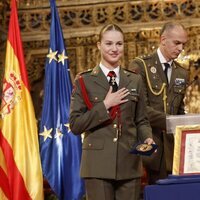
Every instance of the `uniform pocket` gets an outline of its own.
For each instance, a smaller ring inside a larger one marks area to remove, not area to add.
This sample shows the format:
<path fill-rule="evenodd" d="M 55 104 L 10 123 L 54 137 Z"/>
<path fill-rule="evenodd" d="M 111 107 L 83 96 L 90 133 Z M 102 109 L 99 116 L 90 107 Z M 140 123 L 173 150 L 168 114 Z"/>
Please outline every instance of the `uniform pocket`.
<path fill-rule="evenodd" d="M 104 148 L 104 140 L 100 139 L 88 138 L 90 139 L 86 138 L 88 139 L 84 139 L 84 141 L 82 147 L 83 150 L 100 150 Z"/>
<path fill-rule="evenodd" d="M 103 96 L 102 95 L 102 94 L 95 93 L 97 94 L 93 94 L 89 97 L 91 102 L 95 103 L 93 104 L 101 102 L 106 98 Z"/>
<path fill-rule="evenodd" d="M 174 86 L 174 93 L 181 94 L 185 94 L 185 86 Z"/>
<path fill-rule="evenodd" d="M 151 85 L 154 92 L 159 92 L 161 90 L 162 86 L 163 85 L 159 83 L 155 84 L 157 83 L 152 83 L 152 85 Z"/>
<path fill-rule="evenodd" d="M 135 95 L 130 95 L 130 100 L 136 102 L 138 102 L 139 96 L 138 94 L 133 94 Z"/>

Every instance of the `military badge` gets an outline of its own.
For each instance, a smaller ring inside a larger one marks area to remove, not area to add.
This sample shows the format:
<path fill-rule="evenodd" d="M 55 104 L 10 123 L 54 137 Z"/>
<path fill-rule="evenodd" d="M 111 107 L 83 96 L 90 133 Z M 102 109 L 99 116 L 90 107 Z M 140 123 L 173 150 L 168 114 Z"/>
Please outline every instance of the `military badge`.
<path fill-rule="evenodd" d="M 130 95 L 134 95 L 137 94 L 137 89 L 134 88 L 130 90 Z"/>
<path fill-rule="evenodd" d="M 21 99 L 21 90 L 22 90 L 21 86 L 21 82 L 19 78 L 13 73 L 13 72 L 9 74 L 9 78 L 8 79 L 4 79 L 3 84 L 2 98 L 1 111 L 1 116 L 2 118 L 6 115 L 11 113 L 14 108 L 14 107 Z"/>
<path fill-rule="evenodd" d="M 180 86 L 185 85 L 185 79 L 180 78 L 176 78 L 175 80 L 175 84 L 176 86 Z"/>
<path fill-rule="evenodd" d="M 150 70 L 154 75 L 157 71 L 157 70 L 154 66 L 150 68 Z"/>
<path fill-rule="evenodd" d="M 130 94 L 131 100 L 136 101 L 138 101 L 139 95 L 137 92 L 137 90 L 135 88 L 130 90 Z"/>

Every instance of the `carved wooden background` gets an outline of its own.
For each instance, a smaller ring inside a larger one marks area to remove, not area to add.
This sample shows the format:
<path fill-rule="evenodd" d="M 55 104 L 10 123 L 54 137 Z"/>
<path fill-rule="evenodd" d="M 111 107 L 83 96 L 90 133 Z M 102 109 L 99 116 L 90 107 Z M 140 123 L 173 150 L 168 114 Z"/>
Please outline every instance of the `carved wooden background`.
<path fill-rule="evenodd" d="M 189 34 L 189 41 L 186 47 L 183 58 L 190 62 L 190 67 L 193 71 L 192 75 L 198 73 L 198 62 L 200 46 L 200 0 L 146 0 L 140 1 L 135 0 L 131 1 L 111 0 L 58 0 L 56 1 L 59 12 L 65 40 L 68 52 L 70 63 L 70 68 L 73 75 L 79 72 L 92 68 L 97 64 L 98 52 L 96 45 L 99 31 L 102 26 L 110 22 L 118 23 L 123 29 L 125 33 L 125 53 L 124 66 L 127 66 L 131 59 L 138 55 L 146 53 L 151 53 L 157 47 L 159 38 L 159 31 L 162 24 L 167 21 L 174 20 L 181 22 L 186 26 Z M 18 3 L 18 12 L 21 32 L 25 54 L 27 69 L 33 98 L 37 116 L 38 118 L 40 114 L 41 97 L 40 93 L 43 88 L 44 68 L 45 60 L 48 49 L 49 41 L 50 9 L 48 0 L 20 0 Z M 9 0 L 2 0 L 0 3 L 0 69 L 1 79 L 3 74 L 4 64 L 5 44 L 7 36 L 9 17 Z M 191 63 L 196 65 L 192 68 Z"/>

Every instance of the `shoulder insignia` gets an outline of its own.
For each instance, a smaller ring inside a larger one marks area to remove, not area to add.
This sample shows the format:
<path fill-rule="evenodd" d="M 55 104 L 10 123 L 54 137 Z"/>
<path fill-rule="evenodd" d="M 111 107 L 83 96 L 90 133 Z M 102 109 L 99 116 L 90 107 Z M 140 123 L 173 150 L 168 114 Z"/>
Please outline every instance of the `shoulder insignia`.
<path fill-rule="evenodd" d="M 137 69 L 130 70 L 128 69 L 124 69 L 124 73 L 133 73 L 138 74 L 138 73 Z"/>
<path fill-rule="evenodd" d="M 187 65 L 183 63 L 177 62 L 179 61 L 174 61 L 175 67 L 179 67 L 187 71 L 189 71 L 189 69 Z"/>
<path fill-rule="evenodd" d="M 146 55 L 135 57 L 134 61 L 135 60 L 137 62 L 145 62 L 145 63 L 149 61 L 150 58 L 151 60 L 151 55 L 147 54 L 149 55 Z"/>
<path fill-rule="evenodd" d="M 78 80 L 81 75 L 80 71 L 79 73 L 77 73 L 74 80 L 75 80 L 76 82 L 77 78 Z"/>
<path fill-rule="evenodd" d="M 75 79 L 75 80 L 79 79 L 79 77 L 83 75 L 91 72 L 92 70 L 93 69 L 89 69 L 86 71 L 80 72 L 76 74 Z"/>
<path fill-rule="evenodd" d="M 151 54 L 146 54 L 138 57 L 145 60 L 150 58 L 151 56 Z"/>
<path fill-rule="evenodd" d="M 76 74 L 73 84 L 72 94 L 74 94 L 76 90 L 76 87 L 75 82 L 79 80 L 81 76 L 82 78 L 82 75 L 85 75 L 91 72 L 92 70 L 93 69 L 89 69 L 86 71 L 80 72 Z"/>
<path fill-rule="evenodd" d="M 86 74 L 91 72 L 92 70 L 93 69 L 88 69 L 88 70 L 81 72 L 80 71 L 80 75 Z"/>

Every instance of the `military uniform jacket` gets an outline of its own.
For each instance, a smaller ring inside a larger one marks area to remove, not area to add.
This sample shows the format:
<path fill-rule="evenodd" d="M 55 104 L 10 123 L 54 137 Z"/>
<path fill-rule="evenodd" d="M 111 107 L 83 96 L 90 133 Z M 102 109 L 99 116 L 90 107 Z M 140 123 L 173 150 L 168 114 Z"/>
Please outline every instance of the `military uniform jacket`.
<path fill-rule="evenodd" d="M 71 129 L 74 134 L 80 134 L 84 133 L 84 137 L 82 149 L 81 174 L 82 177 L 90 177 L 119 180 L 140 177 L 142 172 L 141 158 L 137 155 L 130 154 L 130 150 L 134 144 L 140 140 L 143 141 L 148 137 L 152 138 L 152 131 L 146 114 L 144 100 L 142 93 L 142 81 L 141 76 L 123 69 L 120 69 L 120 78 L 119 89 L 125 87 L 130 90 L 130 95 L 127 97 L 129 101 L 121 105 L 120 106 L 120 122 L 122 126 L 121 133 L 117 141 L 115 141 L 117 130 L 117 118 L 110 122 L 110 116 L 108 111 L 107 111 L 103 102 L 107 94 L 110 87 L 108 81 L 99 66 L 97 66 L 91 71 L 82 74 L 83 79 L 85 84 L 88 96 L 93 106 L 91 110 L 88 109 L 83 99 L 78 79 L 75 81 L 74 90 L 71 97 L 70 120 L 70 125 Z"/>
<path fill-rule="evenodd" d="M 173 146 L 174 142 L 172 133 L 171 135 L 165 133 L 166 127 L 166 114 L 180 114 L 184 114 L 184 102 L 183 102 L 186 86 L 188 79 L 188 74 L 187 70 L 181 67 L 177 62 L 173 61 L 172 66 L 172 71 L 170 83 L 167 85 L 167 81 L 161 64 L 158 56 L 156 51 L 151 55 L 149 55 L 142 58 L 146 65 L 147 72 L 145 72 L 144 64 L 141 60 L 137 58 L 129 65 L 129 69 L 138 71 L 142 75 L 144 85 L 145 101 L 146 99 L 148 117 L 152 128 L 154 140 L 159 147 L 157 153 L 151 156 L 145 163 L 150 168 L 154 170 L 160 170 L 161 161 L 162 155 L 166 156 L 165 157 L 166 164 L 168 172 L 172 170 L 173 152 Z M 153 94 L 148 83 L 147 76 L 148 74 L 149 82 L 154 92 L 159 93 L 164 82 L 166 85 L 166 113 L 164 112 L 163 92 L 159 95 Z"/>

